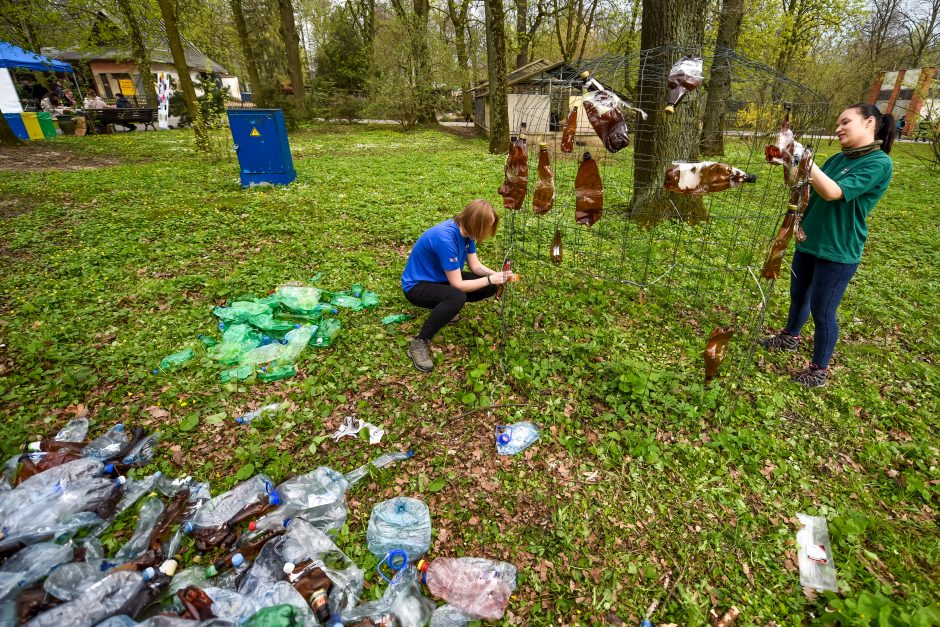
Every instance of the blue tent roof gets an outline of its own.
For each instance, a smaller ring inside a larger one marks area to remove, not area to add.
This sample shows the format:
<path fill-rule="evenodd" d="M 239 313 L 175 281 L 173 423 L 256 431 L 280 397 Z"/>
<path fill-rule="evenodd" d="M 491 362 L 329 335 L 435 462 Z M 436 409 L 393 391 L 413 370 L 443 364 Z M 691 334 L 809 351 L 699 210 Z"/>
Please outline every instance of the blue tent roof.
<path fill-rule="evenodd" d="M 19 47 L 7 42 L 0 41 L 0 67 L 29 69 L 41 71 L 66 72 L 75 72 L 70 64 L 26 51 Z"/>

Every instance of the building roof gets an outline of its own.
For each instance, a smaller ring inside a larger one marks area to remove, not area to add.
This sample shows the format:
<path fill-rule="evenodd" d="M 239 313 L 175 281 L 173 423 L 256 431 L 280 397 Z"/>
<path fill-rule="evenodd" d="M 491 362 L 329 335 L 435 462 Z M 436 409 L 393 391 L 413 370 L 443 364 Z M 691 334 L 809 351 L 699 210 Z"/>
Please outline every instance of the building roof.
<path fill-rule="evenodd" d="M 117 49 L 108 49 L 83 52 L 76 50 L 57 50 L 49 48 L 43 48 L 43 52 L 48 55 L 71 61 L 83 60 L 88 61 L 105 60 L 134 62 L 133 54 L 129 50 Z M 188 67 L 193 70 L 206 71 L 208 67 L 211 72 L 222 74 L 228 73 L 224 67 L 213 61 L 197 50 L 193 51 L 188 49 L 184 53 Z M 172 53 L 165 49 L 151 48 L 150 53 L 152 63 L 173 64 Z"/>
<path fill-rule="evenodd" d="M 553 62 L 540 58 L 510 72 L 507 76 L 507 87 L 527 82 L 544 74 L 559 74 L 558 78 L 570 79 L 577 76 L 579 72 L 577 68 L 563 61 Z M 489 81 L 483 81 L 474 88 L 475 97 L 480 97 L 488 95 L 489 87 Z"/>

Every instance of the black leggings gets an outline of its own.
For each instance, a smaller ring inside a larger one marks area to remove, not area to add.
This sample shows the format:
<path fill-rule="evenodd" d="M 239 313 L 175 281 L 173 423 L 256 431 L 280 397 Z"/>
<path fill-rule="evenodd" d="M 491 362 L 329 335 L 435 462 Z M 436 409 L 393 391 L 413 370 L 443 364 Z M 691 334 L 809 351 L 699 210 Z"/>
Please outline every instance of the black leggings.
<path fill-rule="evenodd" d="M 466 302 L 475 302 L 496 295 L 497 285 L 488 285 L 476 291 L 467 293 L 453 287 L 448 283 L 437 283 L 421 281 L 405 294 L 406 298 L 414 305 L 432 310 L 416 338 L 429 340 L 458 313 Z M 467 280 L 475 280 L 483 277 L 467 272 L 462 272 L 462 279 Z"/>

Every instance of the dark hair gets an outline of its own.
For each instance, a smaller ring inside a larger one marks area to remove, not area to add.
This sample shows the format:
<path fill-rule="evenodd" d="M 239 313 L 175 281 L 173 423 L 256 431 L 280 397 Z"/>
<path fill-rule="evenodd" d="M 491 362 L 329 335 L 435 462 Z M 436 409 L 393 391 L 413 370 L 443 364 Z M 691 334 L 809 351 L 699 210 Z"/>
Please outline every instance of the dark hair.
<path fill-rule="evenodd" d="M 882 141 L 881 148 L 885 153 L 890 153 L 891 149 L 896 137 L 896 122 L 893 116 L 889 113 L 883 114 L 875 105 L 866 103 L 858 103 L 847 108 L 851 109 L 857 109 L 864 118 L 873 117 L 878 121 L 878 126 L 876 130 L 875 138 Z"/>

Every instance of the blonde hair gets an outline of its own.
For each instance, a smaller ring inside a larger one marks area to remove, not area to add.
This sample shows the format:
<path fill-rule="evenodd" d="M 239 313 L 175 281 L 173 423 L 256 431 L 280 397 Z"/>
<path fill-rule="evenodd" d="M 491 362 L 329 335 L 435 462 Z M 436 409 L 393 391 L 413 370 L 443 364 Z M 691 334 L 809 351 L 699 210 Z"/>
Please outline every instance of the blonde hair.
<path fill-rule="evenodd" d="M 454 222 L 463 229 L 465 233 L 474 240 L 479 242 L 496 235 L 499 222 L 499 216 L 491 204 L 484 199 L 476 199 L 468 203 L 464 209 L 454 218 Z"/>

